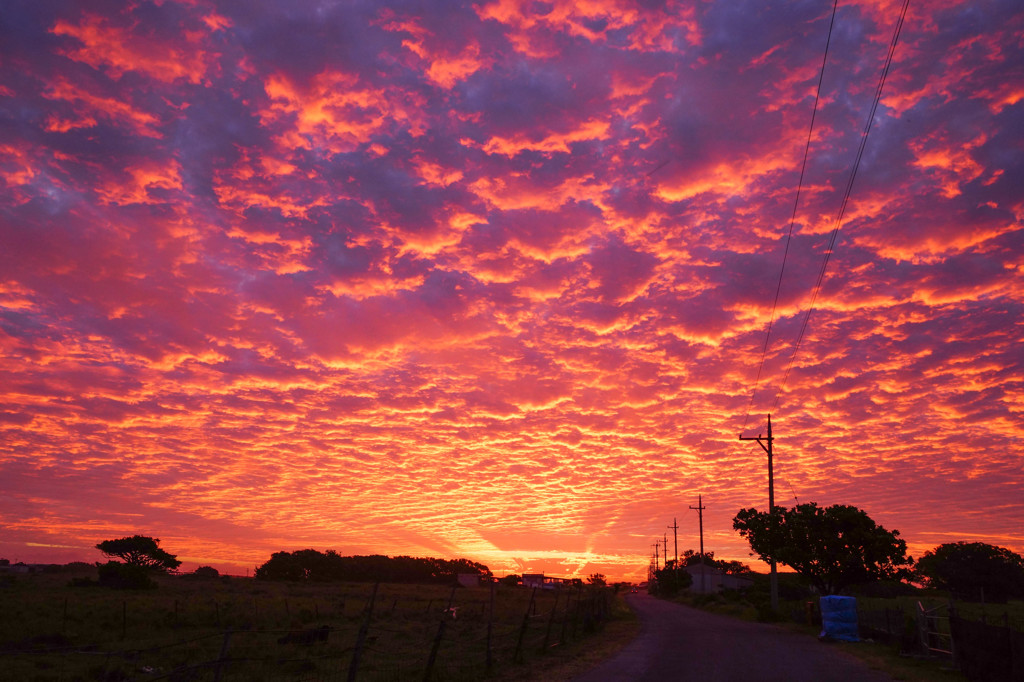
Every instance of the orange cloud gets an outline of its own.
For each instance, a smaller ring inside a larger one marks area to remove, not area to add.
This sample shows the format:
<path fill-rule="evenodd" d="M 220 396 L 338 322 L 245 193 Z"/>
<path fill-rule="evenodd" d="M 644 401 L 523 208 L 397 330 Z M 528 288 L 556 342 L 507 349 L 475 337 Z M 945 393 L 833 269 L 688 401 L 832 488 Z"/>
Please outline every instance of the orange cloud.
<path fill-rule="evenodd" d="M 509 137 L 493 136 L 480 147 L 489 154 L 500 154 L 511 157 L 523 151 L 537 151 L 545 153 L 561 152 L 568 153 L 572 150 L 570 145 L 577 142 L 608 139 L 610 124 L 606 121 L 591 119 L 580 123 L 576 128 L 564 133 L 553 132 L 538 140 L 532 139 L 530 135 L 522 133 Z M 463 144 L 472 145 L 468 140 L 463 140 Z"/>
<path fill-rule="evenodd" d="M 64 79 L 58 79 L 47 88 L 43 94 L 47 99 L 68 102 L 80 117 L 76 119 L 64 119 L 54 116 L 47 118 L 47 124 L 50 129 L 62 132 L 76 128 L 93 126 L 97 118 L 128 128 L 140 135 L 153 138 L 162 137 L 157 127 L 160 122 L 156 116 L 136 108 L 128 102 L 90 92 L 84 85 L 75 85 Z"/>
<path fill-rule="evenodd" d="M 112 178 L 102 183 L 98 183 L 95 190 L 103 203 L 121 205 L 138 204 L 168 203 L 168 197 L 158 196 L 161 191 L 181 190 L 183 188 L 180 167 L 177 162 L 170 164 L 163 162 L 145 161 L 125 170 L 127 177 Z"/>
<path fill-rule="evenodd" d="M 164 82 L 183 80 L 192 83 L 201 82 L 214 56 L 203 48 L 204 35 L 185 33 L 186 46 L 156 39 L 149 35 L 137 35 L 132 29 L 113 25 L 109 19 L 95 14 L 85 14 L 77 25 L 59 19 L 51 30 L 54 35 L 76 38 L 82 47 L 64 49 L 63 55 L 97 68 L 104 67 L 117 80 L 126 72 L 135 71 Z M 220 29 L 227 25 L 212 14 L 209 19 Z"/>
<path fill-rule="evenodd" d="M 487 67 L 488 61 L 481 58 L 479 45 L 472 41 L 457 52 L 453 52 L 451 46 L 444 41 L 437 40 L 434 35 L 411 20 L 387 22 L 384 27 L 391 31 L 400 31 L 409 33 L 414 37 L 402 41 L 402 45 L 416 55 L 428 65 L 425 74 L 430 81 L 443 88 L 450 89 L 481 69 Z"/>
<path fill-rule="evenodd" d="M 603 193 L 608 189 L 608 185 L 598 181 L 592 176 L 568 177 L 555 186 L 551 186 L 524 173 L 510 173 L 503 177 L 481 177 L 469 184 L 471 191 L 494 207 L 504 210 L 535 208 L 552 211 L 569 202 L 589 200 L 600 204 Z"/>
<path fill-rule="evenodd" d="M 949 199 L 961 195 L 963 185 L 976 179 L 985 172 L 984 167 L 973 158 L 973 151 L 985 144 L 988 135 L 982 134 L 973 139 L 952 144 L 936 135 L 917 139 L 910 145 L 916 157 L 914 163 L 918 167 L 931 171 L 941 187 L 942 194 Z"/>
<path fill-rule="evenodd" d="M 702 38 L 693 7 L 672 3 L 666 8 L 654 10 L 639 9 L 636 4 L 627 0 L 554 0 L 545 14 L 535 11 L 536 5 L 529 0 L 496 0 L 475 8 L 481 18 L 495 20 L 511 27 L 509 39 L 518 50 L 532 57 L 543 58 L 554 56 L 554 47 L 546 44 L 539 31 L 562 32 L 594 42 L 606 41 L 608 32 L 616 30 L 628 30 L 631 48 L 641 51 L 676 51 L 680 49 L 670 34 L 682 27 L 689 45 L 699 45 Z"/>
<path fill-rule="evenodd" d="M 359 76 L 327 70 L 313 78 L 308 84 L 300 85 L 281 74 L 272 75 L 265 81 L 264 88 L 271 101 L 260 113 L 265 125 L 284 129 L 277 137 L 282 150 L 296 149 L 319 150 L 332 154 L 353 151 L 361 145 L 370 143 L 377 135 L 405 129 L 415 136 L 422 135 L 425 127 L 416 107 L 419 103 L 415 97 L 372 87 L 359 87 Z"/>

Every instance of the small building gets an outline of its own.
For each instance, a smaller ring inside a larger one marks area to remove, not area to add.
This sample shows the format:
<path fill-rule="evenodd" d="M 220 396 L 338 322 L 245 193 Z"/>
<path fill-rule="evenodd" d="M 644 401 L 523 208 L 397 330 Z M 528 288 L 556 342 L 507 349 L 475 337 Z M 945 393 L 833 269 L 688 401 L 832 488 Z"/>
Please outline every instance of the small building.
<path fill-rule="evenodd" d="M 550 576 L 546 576 L 542 573 L 538 574 L 523 574 L 522 579 L 522 585 L 525 587 L 531 587 L 551 590 L 564 586 L 569 586 L 573 584 L 573 579 Z"/>
<path fill-rule="evenodd" d="M 525 587 L 540 587 L 543 585 L 545 577 L 543 573 L 536 574 L 532 573 L 524 573 L 522 576 L 522 585 Z"/>
<path fill-rule="evenodd" d="M 692 577 L 691 592 L 700 593 L 716 593 L 726 590 L 744 589 L 753 585 L 753 580 L 743 576 L 724 573 L 719 569 L 710 565 L 695 564 L 684 567 Z"/>
<path fill-rule="evenodd" d="M 476 573 L 458 573 L 457 578 L 458 584 L 464 587 L 480 587 L 480 575 Z"/>

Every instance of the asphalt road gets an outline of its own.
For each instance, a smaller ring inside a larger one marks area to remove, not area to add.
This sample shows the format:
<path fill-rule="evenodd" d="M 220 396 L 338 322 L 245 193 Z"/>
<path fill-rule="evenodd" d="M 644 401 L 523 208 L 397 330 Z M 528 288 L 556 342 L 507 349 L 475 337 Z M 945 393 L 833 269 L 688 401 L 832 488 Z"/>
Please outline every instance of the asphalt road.
<path fill-rule="evenodd" d="M 884 682 L 892 679 L 832 645 L 820 642 L 814 637 L 791 632 L 774 625 L 748 622 L 660 600 L 641 592 L 629 595 L 627 599 L 638 615 L 642 625 L 641 633 L 616 656 L 589 672 L 575 678 L 572 682 L 681 681 L 692 680 L 702 682 Z"/>

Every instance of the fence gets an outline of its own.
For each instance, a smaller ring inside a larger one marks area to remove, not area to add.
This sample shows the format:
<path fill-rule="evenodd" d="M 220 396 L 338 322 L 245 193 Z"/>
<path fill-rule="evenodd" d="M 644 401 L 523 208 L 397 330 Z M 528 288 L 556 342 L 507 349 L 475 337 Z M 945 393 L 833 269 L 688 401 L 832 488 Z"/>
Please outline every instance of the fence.
<path fill-rule="evenodd" d="M 122 602 L 122 622 L 107 625 L 121 630 L 122 646 L 73 645 L 69 639 L 56 636 L 36 640 L 40 647 L 0 650 L 0 679 L 194 681 L 233 682 L 239 680 L 293 680 L 297 682 L 383 682 L 403 680 L 477 680 L 498 666 L 524 662 L 583 637 L 609 615 L 610 591 L 577 587 L 552 591 L 521 588 L 506 590 L 496 609 L 495 589 L 452 590 L 446 599 L 421 599 L 381 594 L 376 586 L 356 613 L 343 602 L 334 610 L 284 605 L 284 609 L 311 626 L 282 629 L 257 625 L 252 618 L 259 605 L 253 604 L 248 619 L 231 619 L 233 609 L 215 605 L 214 618 L 232 623 L 232 627 L 166 639 L 135 638 L 129 624 L 127 602 Z M 188 617 L 175 601 L 174 616 L 188 630 Z M 265 615 L 272 605 L 263 604 Z"/>
<path fill-rule="evenodd" d="M 918 602 L 913 616 L 900 608 L 860 609 L 858 614 L 862 636 L 899 645 L 903 651 L 946 657 L 972 681 L 985 682 L 997 682 L 1005 680 L 1024 680 L 1024 633 L 1011 627 L 1008 615 L 1003 615 L 1003 625 L 998 625 L 965 617 L 959 613 L 953 604 L 926 608 Z"/>

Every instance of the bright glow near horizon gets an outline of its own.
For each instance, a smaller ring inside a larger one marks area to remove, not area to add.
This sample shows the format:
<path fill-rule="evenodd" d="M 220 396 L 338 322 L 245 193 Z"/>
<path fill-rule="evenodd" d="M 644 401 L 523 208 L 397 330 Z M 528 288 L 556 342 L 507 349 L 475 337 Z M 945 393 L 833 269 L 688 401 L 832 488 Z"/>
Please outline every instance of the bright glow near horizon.
<path fill-rule="evenodd" d="M 752 561 L 730 521 L 740 507 L 767 507 L 765 455 L 736 436 L 764 429 L 809 300 L 900 6 L 886 0 L 841 3 L 768 359 L 748 413 L 785 244 L 832 4 L 595 2 L 338 3 L 142 0 L 132 3 L 12 2 L 0 31 L 0 556 L 27 561 L 97 560 L 96 541 L 138 533 L 152 535 L 187 563 L 241 572 L 283 549 L 471 558 L 504 572 L 643 578 L 653 542 L 678 518 L 680 550 L 697 547 L 696 496 L 705 501 L 705 546 L 720 557 Z M 907 539 L 915 556 L 945 541 L 986 541 L 1024 553 L 1022 469 L 1024 306 L 1024 13 L 1014 1 L 949 2 L 911 6 L 824 285 L 799 356 L 775 409 L 777 503 L 854 504 Z"/>

